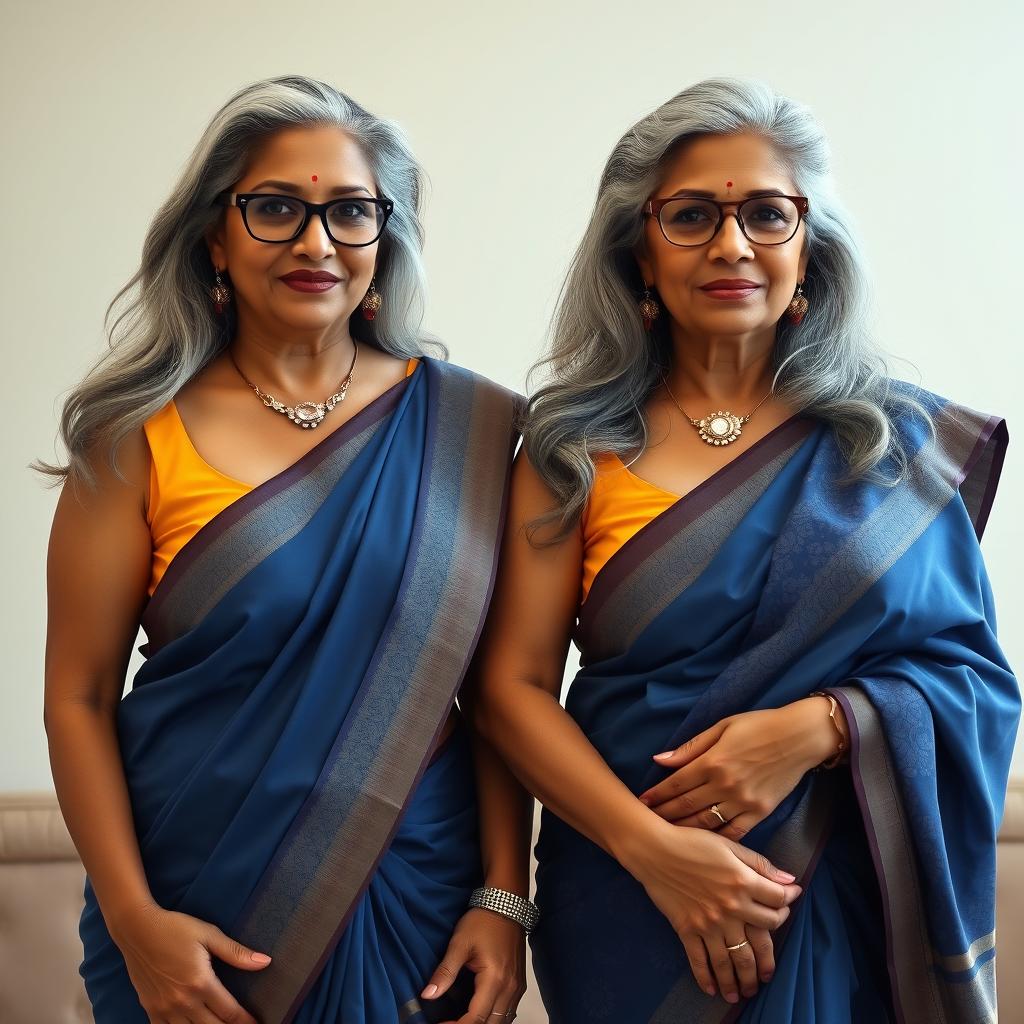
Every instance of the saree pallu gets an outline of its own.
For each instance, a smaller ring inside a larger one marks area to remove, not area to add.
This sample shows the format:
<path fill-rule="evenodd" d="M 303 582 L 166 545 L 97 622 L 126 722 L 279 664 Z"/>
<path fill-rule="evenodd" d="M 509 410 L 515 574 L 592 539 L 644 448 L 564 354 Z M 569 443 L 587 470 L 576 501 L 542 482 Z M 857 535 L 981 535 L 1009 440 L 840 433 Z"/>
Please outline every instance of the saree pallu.
<path fill-rule="evenodd" d="M 147 659 L 117 711 L 119 740 L 146 876 L 158 905 L 212 922 L 238 941 L 274 957 L 266 970 L 244 973 L 215 960 L 217 975 L 262 1024 L 426 1020 L 416 997 L 441 957 L 481 873 L 471 749 L 460 729 L 432 755 L 478 638 L 492 589 L 514 443 L 516 404 L 512 394 L 460 368 L 425 358 L 413 375 L 378 398 L 287 470 L 235 502 L 202 529 L 173 561 L 144 612 Z M 98 1024 L 132 1024 L 147 1021 L 88 883 L 80 930 L 86 954 L 81 969 Z"/>
<path fill-rule="evenodd" d="M 650 757 L 681 744 L 731 714 L 786 705 L 822 688 L 836 695 L 851 725 L 851 765 L 812 773 L 742 841 L 797 877 L 804 890 L 775 939 L 776 973 L 754 996 L 733 1006 L 698 989 L 677 935 L 637 882 L 599 848 L 547 811 L 537 849 L 540 923 L 532 936 L 535 969 L 552 1024 L 682 1024 L 733 1021 L 785 1024 L 899 1021 L 915 1024 L 995 1020 L 995 845 L 1020 707 L 1018 686 L 997 643 L 992 595 L 979 547 L 1008 440 L 1005 424 L 903 384 L 934 416 L 934 437 L 921 416 L 901 416 L 896 424 L 910 461 L 906 480 L 893 488 L 873 481 L 843 482 L 848 470 L 831 430 L 808 416 L 787 421 L 645 527 L 601 570 L 581 611 L 577 634 L 582 666 L 567 695 L 566 708 L 615 773 L 637 794 L 667 775 Z"/>

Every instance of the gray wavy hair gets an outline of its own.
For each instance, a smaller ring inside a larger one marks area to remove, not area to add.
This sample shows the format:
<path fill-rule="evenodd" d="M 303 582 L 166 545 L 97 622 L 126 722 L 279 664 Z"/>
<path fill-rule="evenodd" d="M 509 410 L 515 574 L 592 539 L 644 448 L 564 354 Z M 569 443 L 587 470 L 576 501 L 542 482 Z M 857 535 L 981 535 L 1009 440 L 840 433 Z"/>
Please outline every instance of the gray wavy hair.
<path fill-rule="evenodd" d="M 104 320 L 110 348 L 65 400 L 59 430 L 69 461 L 63 466 L 37 461 L 33 467 L 59 481 L 73 475 L 91 483 L 95 479 L 86 458 L 101 454 L 117 472 L 117 449 L 126 436 L 160 408 L 229 344 L 237 327 L 232 305 L 222 317 L 213 312 L 209 291 L 214 281 L 214 270 L 204 236 L 224 210 L 212 201 L 239 180 L 258 146 L 277 130 L 298 126 L 335 125 L 351 135 L 361 147 L 373 171 L 379 191 L 394 201 L 394 210 L 379 244 L 376 284 L 383 301 L 375 321 L 353 316 L 349 326 L 355 338 L 402 358 L 422 355 L 427 347 L 446 355 L 443 345 L 421 331 L 425 286 L 421 254 L 424 236 L 421 221 L 423 174 L 400 127 L 375 115 L 332 86 L 305 76 L 282 76 L 252 83 L 239 91 L 216 112 L 192 152 L 174 188 L 153 219 L 144 242 L 141 266 L 109 304 Z M 112 312 L 123 299 L 125 304 L 111 324 Z"/>
<path fill-rule="evenodd" d="M 652 333 L 643 331 L 637 306 L 644 286 L 635 254 L 643 234 L 642 207 L 659 184 L 667 161 L 683 141 L 700 135 L 754 132 L 771 141 L 785 162 L 799 192 L 810 200 L 805 222 L 808 265 L 804 289 L 811 310 L 801 326 L 779 323 L 774 350 L 775 392 L 798 410 L 831 422 L 848 460 L 851 479 L 870 475 L 893 485 L 905 476 L 907 461 L 892 423 L 897 409 L 910 407 L 928 421 L 927 411 L 893 382 L 867 331 L 869 300 L 866 268 L 850 222 L 832 188 L 828 143 L 808 107 L 778 94 L 763 82 L 714 77 L 686 89 L 631 127 L 614 147 L 600 179 L 595 207 L 561 290 L 553 322 L 551 350 L 530 372 L 547 371 L 548 381 L 532 395 L 523 424 L 526 449 L 533 465 L 557 497 L 556 508 L 533 525 L 558 524 L 557 542 L 577 524 L 596 475 L 591 452 L 613 452 L 630 460 L 643 450 L 648 436 L 642 407 L 671 361 L 672 349 L 666 317 L 659 318 Z M 893 470 L 884 474 L 877 467 L 887 457 Z"/>

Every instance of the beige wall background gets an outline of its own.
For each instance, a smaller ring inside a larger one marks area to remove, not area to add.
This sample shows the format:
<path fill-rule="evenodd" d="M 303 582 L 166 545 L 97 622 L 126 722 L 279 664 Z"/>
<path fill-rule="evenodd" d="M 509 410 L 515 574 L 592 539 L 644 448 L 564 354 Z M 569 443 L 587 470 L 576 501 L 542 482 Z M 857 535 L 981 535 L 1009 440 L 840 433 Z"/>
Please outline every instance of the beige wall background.
<path fill-rule="evenodd" d="M 406 127 L 432 180 L 427 217 L 431 294 L 427 326 L 448 341 L 454 359 L 518 389 L 541 347 L 558 288 L 592 205 L 598 175 L 612 145 L 630 124 L 686 85 L 713 74 L 757 76 L 814 107 L 831 138 L 839 187 L 859 223 L 877 286 L 877 334 L 884 348 L 902 359 L 895 372 L 968 405 L 1007 416 L 1014 438 L 984 545 L 1010 663 L 1024 669 L 1024 583 L 1016 523 L 1024 492 L 1021 468 L 1021 182 L 1019 43 L 1024 17 L 1014 0 L 978 4 L 869 2 L 852 5 L 782 2 L 592 4 L 527 0 L 514 5 L 384 0 L 372 5 L 177 2 L 19 3 L 3 0 L 0 52 L 3 158 L 2 274 L 3 436 L 0 473 L 4 587 L 0 588 L 3 670 L 0 674 L 0 789 L 51 787 L 41 715 L 45 621 L 44 554 L 55 497 L 25 468 L 34 457 L 52 457 L 59 401 L 101 350 L 103 309 L 137 264 L 145 229 L 213 111 L 243 83 L 276 74 L 303 73 L 326 79 Z M 1024 749 L 1019 745 L 1014 770 L 1024 772 Z"/>

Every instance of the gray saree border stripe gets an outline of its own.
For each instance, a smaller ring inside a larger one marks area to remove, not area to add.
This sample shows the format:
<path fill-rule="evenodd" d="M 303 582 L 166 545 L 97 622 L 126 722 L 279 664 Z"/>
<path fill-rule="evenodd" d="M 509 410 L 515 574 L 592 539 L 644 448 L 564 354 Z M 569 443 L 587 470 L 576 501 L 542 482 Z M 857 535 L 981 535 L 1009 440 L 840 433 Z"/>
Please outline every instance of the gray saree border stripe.
<path fill-rule="evenodd" d="M 932 953 L 932 959 L 937 966 L 945 972 L 953 974 L 973 970 L 978 959 L 984 954 L 995 947 L 996 932 L 993 931 L 974 940 L 965 953 L 954 955 L 947 955 L 941 954 L 933 948 Z"/>
<path fill-rule="evenodd" d="M 626 651 L 647 626 L 706 569 L 720 548 L 815 428 L 812 420 L 797 417 L 775 430 L 700 486 L 679 500 L 622 547 L 596 577 L 591 595 L 582 607 L 577 635 L 587 663 Z M 600 579 L 610 569 L 596 607 L 591 605 Z"/>
<path fill-rule="evenodd" d="M 148 655 L 195 626 L 253 567 L 298 533 L 311 519 L 338 480 L 365 447 L 400 400 L 415 373 L 378 397 L 288 468 L 230 504 L 201 529 L 174 558 L 147 605 L 142 620 L 148 641 L 145 650 Z"/>
<path fill-rule="evenodd" d="M 809 781 L 805 792 L 789 817 L 780 827 L 767 846 L 764 854 L 773 864 L 791 872 L 805 891 L 832 830 L 835 781 L 828 773 L 816 773 Z M 688 968 L 650 1019 L 649 1024 L 727 1024 L 741 1015 L 748 1001 L 741 998 L 739 1004 L 729 1004 L 719 995 L 712 997 L 701 991 Z M 772 937 L 778 957 L 784 948 L 790 925 L 788 920 Z"/>
<path fill-rule="evenodd" d="M 883 898 L 888 966 L 899 1021 L 911 1024 L 925 1020 L 939 1024 L 963 1021 L 990 1022 L 997 1020 L 994 955 L 972 973 L 958 978 L 945 977 L 934 968 L 949 963 L 974 966 L 979 956 L 994 948 L 994 932 L 976 939 L 964 955 L 936 958 L 929 939 L 926 914 L 912 837 L 904 824 L 907 820 L 881 719 L 868 697 L 854 685 L 829 689 L 843 705 L 851 729 L 851 771 Z"/>
<path fill-rule="evenodd" d="M 274 961 L 264 972 L 236 977 L 235 994 L 266 1024 L 290 1021 L 334 948 L 387 847 L 445 721 L 479 637 L 493 584 L 504 517 L 514 438 L 515 405 L 511 394 L 483 379 L 429 359 L 431 394 L 423 489 L 409 560 L 396 605 L 360 690 L 346 730 L 340 735 L 316 785 L 235 930 L 240 940 L 271 951 Z"/>

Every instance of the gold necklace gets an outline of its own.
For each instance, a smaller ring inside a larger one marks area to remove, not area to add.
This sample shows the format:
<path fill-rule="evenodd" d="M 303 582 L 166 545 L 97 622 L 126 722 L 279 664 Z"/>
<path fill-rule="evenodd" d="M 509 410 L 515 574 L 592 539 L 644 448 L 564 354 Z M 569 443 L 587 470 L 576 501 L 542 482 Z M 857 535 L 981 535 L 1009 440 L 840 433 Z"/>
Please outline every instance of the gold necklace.
<path fill-rule="evenodd" d="M 298 403 L 293 406 L 287 406 L 269 394 L 264 392 L 254 383 L 247 378 L 238 365 L 229 348 L 228 355 L 235 368 L 244 381 L 256 394 L 267 407 L 284 415 L 298 426 L 308 429 L 319 427 L 328 412 L 332 411 L 334 407 L 344 401 L 351 383 L 358 353 L 358 345 L 354 341 L 354 355 L 347 374 L 340 384 L 337 390 L 322 402 L 308 401 Z"/>
<path fill-rule="evenodd" d="M 754 414 L 774 392 L 771 388 L 753 410 L 744 416 L 738 416 L 726 410 L 718 410 L 699 420 L 689 416 L 675 397 L 667 382 L 666 376 L 662 373 L 662 381 L 666 391 L 683 416 L 697 429 L 701 439 L 710 445 L 719 446 L 731 444 L 740 437 L 742 425 L 749 421 Z"/>

